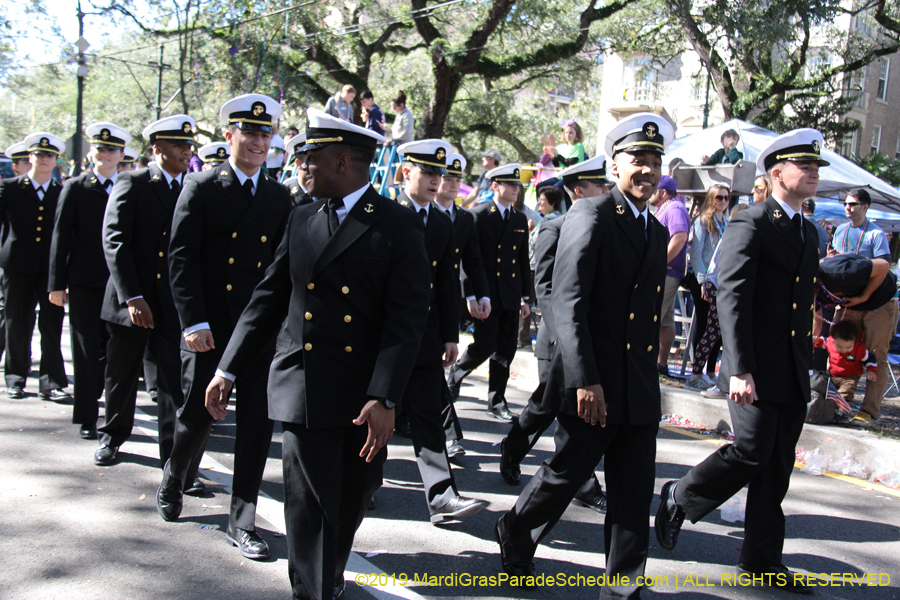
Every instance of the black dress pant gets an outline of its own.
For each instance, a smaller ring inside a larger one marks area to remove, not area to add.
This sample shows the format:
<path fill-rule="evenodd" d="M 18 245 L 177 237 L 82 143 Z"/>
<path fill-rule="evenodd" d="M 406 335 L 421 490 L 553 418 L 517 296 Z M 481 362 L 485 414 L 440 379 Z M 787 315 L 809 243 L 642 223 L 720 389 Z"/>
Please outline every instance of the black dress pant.
<path fill-rule="evenodd" d="M 745 517 L 745 533 L 739 559 L 742 563 L 761 566 L 776 566 L 782 564 L 782 552 L 785 534 L 785 519 L 781 504 L 788 490 L 795 457 L 795 448 L 801 433 L 806 413 L 806 405 L 802 403 L 784 404 L 759 401 L 747 406 L 740 406 L 733 402 L 728 403 L 735 436 L 734 443 L 721 447 L 702 462 L 693 468 L 678 482 L 675 492 L 676 502 L 684 508 L 688 520 L 695 523 L 717 508 L 749 483 Z"/>
<path fill-rule="evenodd" d="M 0 356 L 4 353 L 6 346 L 6 341 L 5 298 L 6 280 L 4 272 L 1 268 L 0 271 Z"/>
<path fill-rule="evenodd" d="M 450 392 L 445 380 L 445 384 L 442 389 L 441 394 L 441 412 L 445 435 L 445 439 L 457 441 L 464 439 L 464 437 L 460 422 L 454 406 Z"/>
<path fill-rule="evenodd" d="M 65 309 L 49 302 L 47 273 L 27 274 L 6 271 L 4 295 L 7 301 L 5 306 L 6 336 L 5 378 L 7 387 L 24 387 L 31 368 L 31 344 L 36 319 L 41 338 L 41 351 L 39 373 L 39 391 L 66 388 L 68 384 L 61 348 L 61 338 Z"/>
<path fill-rule="evenodd" d="M 153 356 L 151 347 L 148 344 L 143 360 L 143 377 L 145 386 L 145 390 L 149 392 L 152 389 L 158 389 L 158 380 L 156 362 Z"/>
<path fill-rule="evenodd" d="M 180 331 L 165 331 L 134 326 L 130 327 L 107 323 L 110 338 L 107 347 L 107 355 L 105 412 L 106 420 L 104 425 L 98 428 L 100 444 L 119 448 L 130 436 L 133 429 L 138 379 L 141 371 L 145 349 L 148 344 L 153 346 L 159 374 L 158 417 L 158 434 L 161 464 L 163 468 L 171 453 L 177 409 L 183 405 L 183 396 L 180 384 L 181 365 L 179 343 Z"/>
<path fill-rule="evenodd" d="M 487 319 L 475 321 L 474 339 L 451 369 L 448 378 L 448 383 L 451 387 L 458 385 L 461 381 L 486 360 L 490 359 L 489 368 L 488 402 L 490 407 L 506 406 L 505 392 L 509 377 L 510 366 L 515 356 L 517 335 L 519 324 L 519 310 L 506 310 L 498 308 L 493 310 Z"/>
<path fill-rule="evenodd" d="M 439 364 L 419 366 L 413 369 L 404 392 L 402 404 L 408 417 L 417 464 L 424 487 L 431 514 L 458 495 L 455 482 L 446 452 L 446 440 L 442 416 L 442 388 L 446 388 L 441 365 Z"/>
<path fill-rule="evenodd" d="M 560 386 L 564 384 L 561 360 L 538 359 L 539 384 L 529 399 L 527 406 L 513 422 L 504 441 L 505 458 L 516 464 L 521 463 L 543 434 L 556 420 L 560 399 Z M 602 492 L 602 488 L 593 469 L 575 496 L 579 498 L 592 498 Z"/>
<path fill-rule="evenodd" d="M 382 482 L 382 473 L 387 451 L 384 447 L 369 464 L 359 455 L 368 434 L 368 425 L 309 430 L 305 425 L 283 422 L 282 452 L 289 576 L 294 600 L 331 600 L 335 585 L 343 581 L 343 574 L 350 554 L 355 533 L 365 514 L 369 500 Z"/>
<path fill-rule="evenodd" d="M 235 383 L 240 392 L 236 405 L 235 456 L 230 515 L 230 526 L 246 530 L 255 530 L 255 517 L 260 487 L 268 455 L 274 424 L 268 417 L 267 391 L 268 373 L 272 355 L 259 359 L 249 372 Z M 181 349 L 184 404 L 179 411 L 175 427 L 174 445 L 170 457 L 169 474 L 180 482 L 184 488 L 190 487 L 195 478 L 212 429 L 213 419 L 205 405 L 206 388 L 215 375 L 215 371 L 227 342 L 215 349 L 202 353 Z"/>
<path fill-rule="evenodd" d="M 602 457 L 605 461 L 608 506 L 604 526 L 607 577 L 628 576 L 629 586 L 605 586 L 599 598 L 638 598 L 641 588 L 634 582 L 644 573 L 649 543 L 649 515 L 655 479 L 656 438 L 659 423 L 644 425 L 591 425 L 576 417 L 562 413 L 557 416 L 558 424 L 555 436 L 556 449 L 552 457 L 545 462 L 523 490 L 512 510 L 503 517 L 508 537 L 504 542 L 510 543 L 516 554 L 524 558 L 532 558 L 539 543 L 551 530 Z"/>
<path fill-rule="evenodd" d="M 99 414 L 99 399 L 103 392 L 106 363 L 106 348 L 109 338 L 106 322 L 100 318 L 105 289 L 70 284 L 68 288 L 69 320 L 74 372 L 74 396 L 73 423 L 85 425 L 95 425 Z"/>

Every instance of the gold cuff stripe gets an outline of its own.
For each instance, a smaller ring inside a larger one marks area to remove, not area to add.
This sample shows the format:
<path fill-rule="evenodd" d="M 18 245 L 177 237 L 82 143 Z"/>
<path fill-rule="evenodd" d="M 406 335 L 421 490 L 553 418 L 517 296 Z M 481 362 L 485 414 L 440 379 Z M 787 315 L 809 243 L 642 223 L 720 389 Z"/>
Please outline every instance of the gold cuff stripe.
<path fill-rule="evenodd" d="M 237 118 L 233 119 L 229 119 L 228 123 L 239 123 L 239 122 L 263 125 L 274 127 L 273 122 L 269 121 L 264 121 L 247 119 L 243 118 Z"/>
<path fill-rule="evenodd" d="M 331 138 L 309 139 L 306 140 L 305 145 L 323 143 L 338 143 L 343 142 L 343 137 L 337 137 Z"/>
<path fill-rule="evenodd" d="M 819 154 L 811 153 L 793 153 L 795 154 L 781 155 L 776 155 L 776 160 L 781 160 L 795 158 L 810 158 L 814 159 L 821 160 L 821 156 Z"/>
<path fill-rule="evenodd" d="M 415 158 L 404 156 L 404 160 L 411 161 L 409 162 L 417 163 L 443 168 L 446 170 L 446 164 L 431 162 Z"/>

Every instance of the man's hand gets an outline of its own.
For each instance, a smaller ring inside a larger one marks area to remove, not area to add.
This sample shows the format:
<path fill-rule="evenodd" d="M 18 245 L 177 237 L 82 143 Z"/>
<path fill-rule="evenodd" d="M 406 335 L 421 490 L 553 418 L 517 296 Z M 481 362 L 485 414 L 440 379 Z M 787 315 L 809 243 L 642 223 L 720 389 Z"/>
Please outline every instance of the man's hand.
<path fill-rule="evenodd" d="M 470 315 L 474 318 L 478 319 L 482 319 L 482 313 L 480 304 L 477 300 L 473 299 L 467 301 L 467 308 Z"/>
<path fill-rule="evenodd" d="M 132 323 L 138 326 L 146 328 L 154 328 L 154 324 L 152 312 L 146 301 L 142 298 L 136 298 L 127 302 Z"/>
<path fill-rule="evenodd" d="M 206 391 L 205 404 L 208 411 L 215 420 L 223 420 L 227 414 L 227 406 L 229 394 L 233 385 L 233 382 L 223 377 L 217 375 L 211 381 L 208 386 Z"/>
<path fill-rule="evenodd" d="M 739 375 L 731 375 L 729 383 L 729 397 L 740 406 L 747 406 L 758 400 L 755 387 L 755 383 L 752 374 L 748 373 Z"/>
<path fill-rule="evenodd" d="M 447 367 L 452 366 L 456 362 L 458 355 L 458 345 L 455 343 L 445 343 L 444 346 L 444 356 L 442 364 L 443 367 Z"/>
<path fill-rule="evenodd" d="M 829 257 L 837 256 L 838 252 L 833 246 L 829 245 L 827 248 L 826 256 Z"/>
<path fill-rule="evenodd" d="M 842 298 L 841 306 L 848 308 L 855 306 L 864 302 L 869 298 L 862 295 L 859 296 L 847 297 Z"/>
<path fill-rule="evenodd" d="M 873 382 L 877 380 L 877 373 L 870 371 L 869 370 L 866 374 L 866 378 L 868 382 L 869 381 Z"/>
<path fill-rule="evenodd" d="M 530 314 L 530 308 L 527 302 L 522 302 L 519 313 L 520 319 L 526 319 Z"/>
<path fill-rule="evenodd" d="M 607 415 L 603 390 L 600 384 L 577 389 L 577 398 L 578 416 L 592 425 L 596 425 L 599 421 L 601 427 L 605 427 Z"/>
<path fill-rule="evenodd" d="M 366 462 L 371 462 L 382 447 L 386 445 L 388 441 L 393 435 L 395 420 L 394 410 L 385 408 L 379 400 L 370 400 L 365 405 L 357 418 L 352 423 L 358 426 L 368 423 L 368 436 L 359 456 L 365 458 Z"/>
<path fill-rule="evenodd" d="M 58 291 L 53 291 L 49 293 L 49 301 L 54 305 L 62 307 L 66 303 L 67 299 L 67 293 L 63 290 Z"/>
<path fill-rule="evenodd" d="M 189 348 L 197 352 L 205 352 L 215 348 L 212 334 L 210 329 L 201 329 L 186 335 L 185 340 Z"/>
<path fill-rule="evenodd" d="M 700 159 L 701 164 L 705 164 L 709 158 L 709 156 L 707 155 L 702 155 Z"/>
<path fill-rule="evenodd" d="M 490 316 L 491 310 L 491 304 L 489 298 L 483 298 L 479 300 L 482 316 L 481 317 L 482 320 L 486 319 Z"/>

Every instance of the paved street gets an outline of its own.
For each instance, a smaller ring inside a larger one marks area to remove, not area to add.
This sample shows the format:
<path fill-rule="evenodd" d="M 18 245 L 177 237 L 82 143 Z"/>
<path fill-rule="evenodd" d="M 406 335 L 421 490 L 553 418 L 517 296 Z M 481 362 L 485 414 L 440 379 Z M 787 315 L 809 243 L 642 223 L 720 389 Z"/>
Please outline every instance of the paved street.
<path fill-rule="evenodd" d="M 4 534 L 1 541 L 0 598 L 61 599 L 125 598 L 130 599 L 286 599 L 290 597 L 283 532 L 280 434 L 276 428 L 265 478 L 258 525 L 275 558 L 262 564 L 244 559 L 224 541 L 232 460 L 233 410 L 228 421 L 216 426 L 204 466 L 211 493 L 204 498 L 188 497 L 179 523 L 164 523 L 155 511 L 155 492 L 160 480 L 155 432 L 155 404 L 141 391 L 136 431 L 120 452 L 120 462 L 109 468 L 94 467 L 91 458 L 97 443 L 81 440 L 71 422 L 71 406 L 40 401 L 34 379 L 29 381 L 29 398 L 11 401 L 0 392 L 0 525 Z M 498 516 L 511 507 L 519 490 L 504 484 L 498 473 L 499 442 L 507 428 L 485 417 L 483 398 L 487 395 L 483 370 L 464 383 L 458 410 L 465 426 L 467 454 L 454 471 L 462 494 L 489 502 L 487 510 L 458 524 L 431 526 L 410 441 L 395 437 L 391 444 L 385 486 L 376 494 L 378 505 L 361 526 L 347 577 L 375 582 L 372 573 L 396 574 L 396 586 L 384 575 L 378 588 L 348 584 L 347 600 L 370 600 L 375 597 L 595 599 L 600 590 L 584 585 L 523 590 L 507 586 L 399 584 L 401 580 L 445 575 L 491 576 L 501 570 L 492 528 Z M 900 492 L 826 476 L 815 477 L 796 469 L 784 508 L 789 520 L 784 563 L 804 573 L 879 574 L 886 587 L 841 585 L 817 589 L 819 598 L 888 599 L 900 596 Z M 663 579 L 643 595 L 680 593 L 687 598 L 783 598 L 783 592 L 720 585 L 724 574 L 733 576 L 743 533 L 741 524 L 722 521 L 718 510 L 704 522 L 685 527 L 676 552 L 667 554 L 652 538 L 647 575 Z M 537 552 L 537 573 L 594 576 L 603 574 L 603 518 L 586 508 L 571 507 Z M 658 437 L 657 492 L 666 480 L 679 477 L 715 448 L 716 440 L 666 427 Z M 523 466 L 523 479 L 533 474 L 552 449 L 552 438 L 544 437 Z M 522 409 L 534 380 L 522 376 L 509 394 L 513 410 Z M 68 329 L 64 333 L 64 353 L 68 356 Z"/>

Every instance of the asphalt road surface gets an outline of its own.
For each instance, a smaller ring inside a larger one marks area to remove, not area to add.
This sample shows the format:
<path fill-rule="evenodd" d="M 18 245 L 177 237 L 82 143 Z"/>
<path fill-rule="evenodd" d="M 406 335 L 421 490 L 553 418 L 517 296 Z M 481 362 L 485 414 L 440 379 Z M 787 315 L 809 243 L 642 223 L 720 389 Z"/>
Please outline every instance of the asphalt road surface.
<path fill-rule="evenodd" d="M 155 511 L 155 494 L 161 475 L 155 438 L 155 404 L 141 391 L 135 433 L 121 449 L 117 465 L 96 468 L 91 461 L 97 442 L 81 440 L 71 420 L 71 406 L 39 400 L 35 381 L 30 378 L 26 400 L 11 400 L 0 394 L 0 598 L 58 599 L 290 599 L 283 523 L 280 431 L 276 425 L 259 508 L 258 526 L 274 555 L 267 563 L 247 560 L 225 542 L 234 428 L 233 409 L 227 421 L 216 425 L 202 468 L 210 491 L 204 498 L 187 497 L 180 521 L 164 523 Z M 465 382 L 457 409 L 465 427 L 467 455 L 459 460 L 454 472 L 462 495 L 487 501 L 487 509 L 466 520 L 438 527 L 431 524 L 410 441 L 395 436 L 391 442 L 384 486 L 376 495 L 378 505 L 360 527 L 347 573 L 347 600 L 442 598 L 505 598 L 587 600 L 600 594 L 585 578 L 603 575 L 603 516 L 583 507 L 570 507 L 535 556 L 538 574 L 553 575 L 555 584 L 524 590 L 506 585 L 478 585 L 478 578 L 496 576 L 501 572 L 498 548 L 492 537 L 496 519 L 513 505 L 520 488 L 506 485 L 498 474 L 498 445 L 508 427 L 486 418 L 486 371 L 478 371 Z M 884 487 L 827 476 L 813 476 L 796 469 L 784 507 L 788 522 L 784 563 L 800 572 L 829 575 L 833 584 L 816 588 L 817 598 L 878 599 L 900 598 L 900 493 Z M 786 592 L 731 585 L 743 536 L 741 524 L 724 521 L 718 510 L 701 523 L 685 526 L 675 552 L 662 551 L 652 534 L 646 575 L 655 579 L 642 595 L 679 594 L 686 598 L 781 598 Z M 715 449 L 717 441 L 689 431 L 662 428 L 658 440 L 656 493 L 667 480 L 679 477 Z M 553 450 L 551 435 L 541 440 L 523 464 L 523 479 L 532 475 Z M 508 396 L 512 409 L 522 410 L 534 381 L 527 376 L 516 378 Z M 63 332 L 64 352 L 69 360 L 67 331 Z"/>

